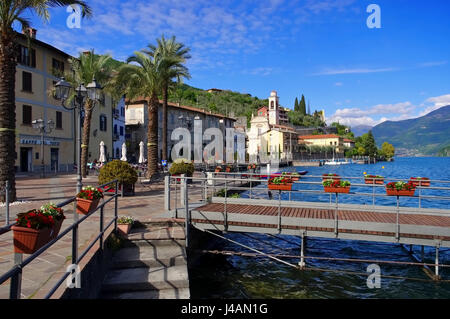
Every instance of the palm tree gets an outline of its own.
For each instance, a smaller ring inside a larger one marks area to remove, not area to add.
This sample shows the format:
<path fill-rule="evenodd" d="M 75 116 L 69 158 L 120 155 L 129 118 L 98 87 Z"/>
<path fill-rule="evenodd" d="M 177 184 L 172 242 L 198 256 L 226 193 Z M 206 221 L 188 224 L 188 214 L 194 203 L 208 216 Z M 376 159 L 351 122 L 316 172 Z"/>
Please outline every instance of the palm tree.
<path fill-rule="evenodd" d="M 162 160 L 167 160 L 167 123 L 168 101 L 168 94 L 169 88 L 174 84 L 172 79 L 177 78 L 177 83 L 181 82 L 183 78 L 189 79 L 190 75 L 188 70 L 184 65 L 187 59 L 192 58 L 189 54 L 190 49 L 184 46 L 184 44 L 176 41 L 176 37 L 174 36 L 167 40 L 163 34 L 160 39 L 156 39 L 158 45 L 156 46 L 152 44 L 148 45 L 148 50 L 144 50 L 142 51 L 151 56 L 166 61 L 162 64 L 165 66 L 161 69 L 162 85 L 163 109 L 162 132 Z"/>
<path fill-rule="evenodd" d="M 107 89 L 110 88 L 110 82 L 112 78 L 112 67 L 110 62 L 112 59 L 111 55 L 97 55 L 92 51 L 91 51 L 81 53 L 77 59 L 70 59 L 69 61 L 72 66 L 73 73 L 66 74 L 66 78 L 73 87 L 79 87 L 80 83 L 86 85 L 90 83 L 95 79 L 99 84 Z M 87 97 L 86 96 L 83 108 L 84 112 L 84 116 L 82 138 L 81 165 L 83 178 L 87 176 L 88 149 L 90 140 L 90 136 L 92 112 L 95 106 L 95 102 Z M 73 94 L 69 99 L 69 104 L 74 97 L 75 92 Z"/>
<path fill-rule="evenodd" d="M 10 183 L 10 201 L 16 201 L 15 176 L 15 170 L 16 148 L 15 141 L 16 137 L 15 93 L 15 77 L 17 61 L 17 45 L 16 38 L 17 34 L 13 28 L 13 24 L 18 23 L 24 31 L 30 28 L 30 22 L 25 16 L 25 12 L 30 12 L 35 14 L 45 21 L 50 19 L 48 8 L 72 5 L 76 4 L 82 7 L 83 16 L 91 16 L 91 9 L 84 1 L 74 0 L 2 0 L 0 3 L 0 109 L 0 190 L 4 189 L 7 179 Z M 0 201 L 4 203 L 6 193 L 5 191 L 0 194 Z"/>
<path fill-rule="evenodd" d="M 116 77 L 115 82 L 116 86 L 131 100 L 139 97 L 148 99 L 148 116 L 147 139 L 148 165 L 147 176 L 149 178 L 158 171 L 158 107 L 159 103 L 158 96 L 163 87 L 163 82 L 162 71 L 165 67 L 165 60 L 157 56 L 153 57 L 141 51 L 138 51 L 132 56 L 127 59 L 127 64 L 121 66 Z"/>

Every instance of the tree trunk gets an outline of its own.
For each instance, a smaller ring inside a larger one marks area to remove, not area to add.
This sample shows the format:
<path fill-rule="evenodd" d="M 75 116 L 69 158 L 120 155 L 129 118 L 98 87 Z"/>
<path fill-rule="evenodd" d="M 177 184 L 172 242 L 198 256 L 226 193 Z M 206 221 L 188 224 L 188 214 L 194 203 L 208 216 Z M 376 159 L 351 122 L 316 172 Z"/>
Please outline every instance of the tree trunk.
<path fill-rule="evenodd" d="M 2 34 L 0 38 L 0 118 L 0 202 L 6 201 L 6 193 L 5 189 L 6 181 L 9 181 L 10 187 L 9 198 L 10 202 L 16 201 L 15 172 L 15 161 L 17 156 L 16 151 L 16 130 L 15 95 L 15 76 L 17 60 L 16 57 L 16 45 L 12 35 L 6 34 Z"/>
<path fill-rule="evenodd" d="M 166 84 L 163 90 L 163 111 L 162 132 L 162 160 L 167 160 L 167 126 L 168 106 L 168 87 Z"/>
<path fill-rule="evenodd" d="M 92 115 L 93 103 L 92 101 L 88 100 L 85 105 L 84 110 L 85 115 L 83 124 L 82 143 L 81 161 L 82 175 L 84 179 L 87 175 L 87 168 L 88 156 L 90 137 L 90 128 Z"/>
<path fill-rule="evenodd" d="M 148 159 L 148 163 L 147 178 L 151 178 L 158 170 L 158 106 L 159 102 L 156 94 L 152 94 L 152 96 L 148 105 L 148 124 L 147 141 Z"/>

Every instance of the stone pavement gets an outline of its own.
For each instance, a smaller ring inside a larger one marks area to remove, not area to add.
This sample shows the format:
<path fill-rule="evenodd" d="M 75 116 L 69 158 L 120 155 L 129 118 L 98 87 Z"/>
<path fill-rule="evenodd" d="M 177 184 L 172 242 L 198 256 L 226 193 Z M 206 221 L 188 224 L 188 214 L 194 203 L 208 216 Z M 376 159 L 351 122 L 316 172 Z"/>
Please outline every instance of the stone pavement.
<path fill-rule="evenodd" d="M 42 298 L 45 294 L 44 289 L 49 290 L 57 281 L 70 263 L 72 252 L 72 237 L 70 232 L 44 253 L 24 268 L 22 280 L 22 298 Z M 76 175 L 65 175 L 51 177 L 43 179 L 26 177 L 17 179 L 17 186 L 18 202 L 11 205 L 10 210 L 10 221 L 13 222 L 17 213 L 24 212 L 50 202 L 58 203 L 75 196 L 76 188 Z M 136 186 L 136 196 L 119 198 L 118 202 L 119 210 L 119 215 L 127 215 L 144 222 L 157 218 L 170 217 L 164 213 L 164 182 L 150 185 L 142 184 L 139 180 Z M 88 246 L 99 231 L 99 214 L 94 214 L 79 226 L 79 240 L 78 245 L 80 254 Z M 12 231 L 0 236 L 0 276 L 13 267 L 13 261 L 14 257 Z M 73 204 L 64 208 L 67 219 L 65 219 L 61 232 L 74 221 Z M 114 200 L 105 206 L 105 226 L 109 223 L 114 214 Z M 0 299 L 9 298 L 9 280 L 0 286 Z M 83 180 L 83 185 L 97 185 L 97 176 L 90 176 Z M 5 207 L 0 205 L 0 226 L 4 226 Z M 190 200 L 200 199 L 200 190 L 190 193 Z M 171 201 L 174 208 L 175 196 L 172 196 Z"/>

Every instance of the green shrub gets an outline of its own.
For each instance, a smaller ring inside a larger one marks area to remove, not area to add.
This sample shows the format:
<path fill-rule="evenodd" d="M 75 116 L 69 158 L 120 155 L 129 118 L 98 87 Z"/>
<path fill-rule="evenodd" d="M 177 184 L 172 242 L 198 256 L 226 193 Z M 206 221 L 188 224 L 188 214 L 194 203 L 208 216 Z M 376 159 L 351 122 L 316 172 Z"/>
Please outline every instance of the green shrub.
<path fill-rule="evenodd" d="M 99 184 L 102 185 L 113 181 L 117 179 L 121 184 L 127 184 L 132 185 L 136 183 L 138 179 L 138 175 L 135 169 L 127 163 L 119 160 L 115 160 L 108 163 L 100 169 L 99 178 Z"/>
<path fill-rule="evenodd" d="M 192 176 L 194 172 L 194 164 L 191 162 L 187 160 L 182 159 L 178 159 L 173 163 L 172 164 L 168 172 L 172 175 L 178 175 L 185 174 L 185 176 L 192 177 Z"/>

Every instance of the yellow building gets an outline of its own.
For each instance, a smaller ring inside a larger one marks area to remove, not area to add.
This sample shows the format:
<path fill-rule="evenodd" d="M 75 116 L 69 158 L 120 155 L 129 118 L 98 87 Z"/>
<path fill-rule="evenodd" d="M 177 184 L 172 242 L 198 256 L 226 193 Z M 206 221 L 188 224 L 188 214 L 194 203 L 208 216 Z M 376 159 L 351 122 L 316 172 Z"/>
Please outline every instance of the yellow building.
<path fill-rule="evenodd" d="M 344 139 L 341 137 L 337 135 L 333 134 L 328 134 L 326 135 L 311 135 L 299 136 L 298 139 L 299 144 L 305 144 L 309 146 L 310 146 L 333 147 L 337 153 L 343 153 L 344 151 Z"/>
<path fill-rule="evenodd" d="M 39 172 L 41 168 L 41 159 L 44 155 L 45 171 L 72 171 L 74 161 L 74 116 L 72 111 L 67 111 L 61 106 L 61 102 L 50 96 L 48 92 L 59 79 L 59 75 L 70 70 L 67 60 L 70 56 L 62 51 L 34 38 L 35 32 L 28 46 L 26 37 L 22 34 L 18 34 L 19 56 L 16 72 L 15 102 L 16 106 L 16 127 L 17 131 L 16 150 L 17 154 L 16 165 L 16 172 Z M 50 134 L 45 135 L 44 144 L 44 154 L 41 154 L 41 135 L 38 130 L 32 127 L 32 121 L 42 119 L 46 124 L 50 119 L 55 123 L 55 127 Z"/>
<path fill-rule="evenodd" d="M 45 172 L 73 172 L 76 161 L 75 124 L 75 112 L 69 111 L 62 107 L 62 101 L 56 99 L 49 93 L 64 73 L 70 71 L 70 65 L 68 59 L 73 57 L 50 45 L 36 39 L 36 31 L 34 31 L 28 45 L 26 36 L 22 34 L 17 34 L 19 48 L 19 57 L 16 72 L 16 85 L 15 89 L 16 99 L 16 127 L 17 131 L 16 150 L 17 154 L 16 165 L 16 172 L 41 172 L 42 155 L 44 158 Z M 99 159 L 100 144 L 101 140 L 105 143 L 107 158 L 113 158 L 113 126 L 112 115 L 114 102 L 111 97 L 107 96 L 102 99 L 101 103 L 96 105 L 92 115 L 89 149 L 89 160 Z M 54 123 L 54 129 L 44 137 L 44 154 L 41 154 L 41 134 L 38 129 L 33 128 L 32 121 L 42 119 L 46 124 L 51 119 Z"/>

